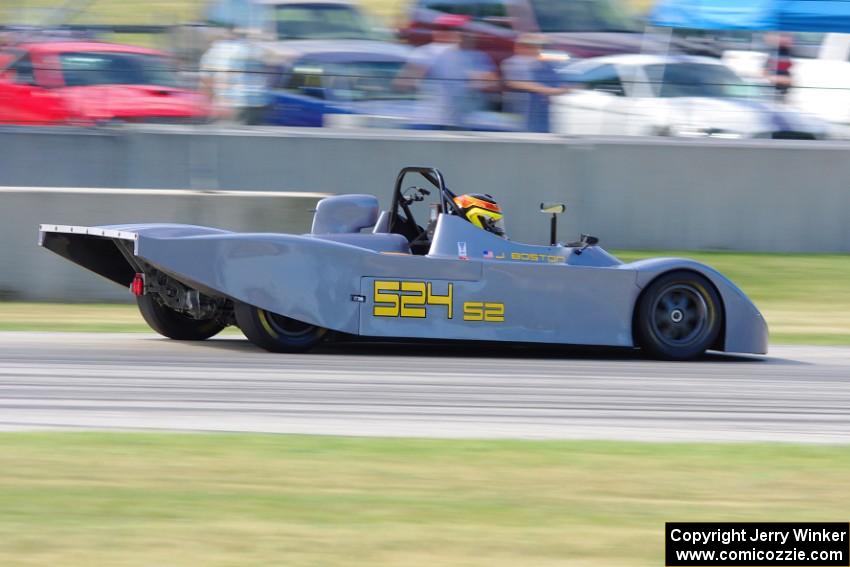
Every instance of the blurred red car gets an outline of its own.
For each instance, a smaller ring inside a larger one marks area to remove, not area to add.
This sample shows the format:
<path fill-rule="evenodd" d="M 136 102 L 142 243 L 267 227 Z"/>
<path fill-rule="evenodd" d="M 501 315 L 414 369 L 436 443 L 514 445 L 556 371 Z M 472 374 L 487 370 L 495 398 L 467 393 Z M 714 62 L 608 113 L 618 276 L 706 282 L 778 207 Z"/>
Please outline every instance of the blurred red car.
<path fill-rule="evenodd" d="M 20 43 L 0 49 L 0 124 L 71 124 L 88 125 L 112 122 L 194 123 L 207 121 L 212 116 L 212 109 L 207 99 L 198 92 L 180 87 L 178 78 L 168 57 L 160 51 L 133 46 L 79 40 Z"/>

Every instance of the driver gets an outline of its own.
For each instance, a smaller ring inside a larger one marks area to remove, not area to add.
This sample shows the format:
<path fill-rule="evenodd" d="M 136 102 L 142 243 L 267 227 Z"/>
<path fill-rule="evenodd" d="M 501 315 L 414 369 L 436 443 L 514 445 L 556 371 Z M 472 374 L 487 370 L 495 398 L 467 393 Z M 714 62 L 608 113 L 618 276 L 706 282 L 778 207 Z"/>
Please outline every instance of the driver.
<path fill-rule="evenodd" d="M 460 210 L 462 215 L 474 225 L 503 238 L 506 238 L 501 208 L 492 196 L 488 194 L 475 193 L 473 194 L 465 194 L 454 198 L 454 202 Z"/>

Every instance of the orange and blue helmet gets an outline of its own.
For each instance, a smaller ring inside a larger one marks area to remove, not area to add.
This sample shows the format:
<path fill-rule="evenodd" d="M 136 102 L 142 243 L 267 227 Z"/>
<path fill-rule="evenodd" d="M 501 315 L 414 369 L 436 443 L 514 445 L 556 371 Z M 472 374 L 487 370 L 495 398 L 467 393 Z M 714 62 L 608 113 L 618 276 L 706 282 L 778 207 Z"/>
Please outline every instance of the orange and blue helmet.
<path fill-rule="evenodd" d="M 454 202 L 460 210 L 463 215 L 474 225 L 504 238 L 505 234 L 503 219 L 503 214 L 500 206 L 491 195 L 487 194 L 473 193 L 475 194 L 466 194 L 455 197 Z"/>

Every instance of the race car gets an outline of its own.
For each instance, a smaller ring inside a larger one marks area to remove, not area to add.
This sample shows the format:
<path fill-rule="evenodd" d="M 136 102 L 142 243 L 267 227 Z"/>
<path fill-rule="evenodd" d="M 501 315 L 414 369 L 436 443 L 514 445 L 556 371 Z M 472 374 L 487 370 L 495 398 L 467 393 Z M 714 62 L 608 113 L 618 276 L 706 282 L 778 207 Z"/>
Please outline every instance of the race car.
<path fill-rule="evenodd" d="M 732 282 L 708 266 L 687 259 L 659 258 L 624 264 L 599 246 L 597 238 L 586 235 L 569 244 L 556 244 L 556 215 L 565 209 L 560 203 L 540 206 L 552 219 L 550 244 L 534 245 L 510 241 L 505 234 L 503 212 L 494 198 L 485 194 L 456 195 L 448 188 L 441 173 L 432 167 L 405 167 L 398 176 L 389 210 L 379 211 L 378 199 L 371 195 L 337 195 L 318 201 L 310 234 L 242 233 L 191 225 L 153 224 L 90 227 L 41 225 L 39 245 L 132 290 L 145 320 L 158 333 L 177 340 L 204 340 L 235 323 L 254 344 L 273 352 L 305 352 L 333 335 L 354 335 L 364 337 L 639 347 L 653 357 L 676 360 L 694 359 L 707 350 L 766 354 L 769 330 L 757 307 Z M 416 177 L 422 186 L 407 184 Z"/>

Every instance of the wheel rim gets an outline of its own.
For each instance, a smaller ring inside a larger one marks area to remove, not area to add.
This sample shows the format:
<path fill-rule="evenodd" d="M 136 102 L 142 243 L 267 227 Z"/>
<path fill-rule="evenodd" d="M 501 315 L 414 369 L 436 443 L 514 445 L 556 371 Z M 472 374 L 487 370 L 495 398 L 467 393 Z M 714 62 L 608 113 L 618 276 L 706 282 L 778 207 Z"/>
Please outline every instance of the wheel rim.
<path fill-rule="evenodd" d="M 674 284 L 664 289 L 658 296 L 653 305 L 651 313 L 651 322 L 654 333 L 663 342 L 671 346 L 681 347 L 696 343 L 705 336 L 709 329 L 709 308 L 705 298 L 698 288 L 687 284 Z"/>
<path fill-rule="evenodd" d="M 279 335 L 289 338 L 302 338 L 312 333 L 316 328 L 315 326 L 283 316 L 268 312 L 262 312 L 268 322 L 270 327 Z"/>

